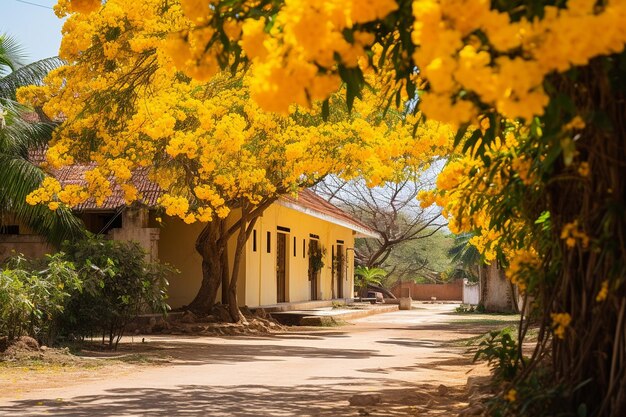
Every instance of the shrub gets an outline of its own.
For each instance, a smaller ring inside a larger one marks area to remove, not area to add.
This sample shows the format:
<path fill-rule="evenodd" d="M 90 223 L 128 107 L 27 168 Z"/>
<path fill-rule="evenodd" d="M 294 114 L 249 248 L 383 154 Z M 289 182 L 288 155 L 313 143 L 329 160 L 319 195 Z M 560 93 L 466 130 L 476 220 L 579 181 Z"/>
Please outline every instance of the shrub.
<path fill-rule="evenodd" d="M 461 314 L 475 313 L 476 311 L 476 307 L 470 304 L 460 304 L 459 306 L 455 308 L 455 312 Z"/>
<path fill-rule="evenodd" d="M 168 284 L 165 276 L 172 268 L 147 261 L 145 252 L 138 243 L 116 241 L 95 237 L 91 237 L 85 240 L 64 244 L 64 250 L 75 265 L 83 282 L 84 291 L 74 293 L 62 317 L 63 329 L 67 335 L 80 339 L 97 335 L 102 337 L 103 344 L 111 349 L 115 349 L 129 321 L 143 312 L 159 312 L 165 314 L 169 307 L 166 303 L 166 288 Z"/>
<path fill-rule="evenodd" d="M 495 380 L 510 381 L 515 377 L 521 366 L 523 359 L 519 354 L 518 344 L 512 337 L 513 328 L 506 328 L 502 330 L 490 332 L 489 338 L 481 342 L 474 357 L 474 361 L 482 359 L 487 360 L 494 374 Z"/>
<path fill-rule="evenodd" d="M 47 255 L 45 259 L 36 261 L 27 260 L 23 255 L 19 255 L 9 260 L 0 272 L 0 334 L 8 337 L 9 341 L 23 335 L 28 335 L 48 344 L 53 343 L 57 329 L 57 317 L 64 311 L 72 293 L 81 293 L 81 283 L 73 264 L 65 259 L 63 253 L 52 255 Z"/>
<path fill-rule="evenodd" d="M 371 268 L 362 266 L 355 267 L 354 278 L 354 285 L 360 295 L 366 293 L 369 285 L 374 285 L 381 286 L 381 280 L 387 276 L 387 273 L 384 269 L 375 267 Z"/>

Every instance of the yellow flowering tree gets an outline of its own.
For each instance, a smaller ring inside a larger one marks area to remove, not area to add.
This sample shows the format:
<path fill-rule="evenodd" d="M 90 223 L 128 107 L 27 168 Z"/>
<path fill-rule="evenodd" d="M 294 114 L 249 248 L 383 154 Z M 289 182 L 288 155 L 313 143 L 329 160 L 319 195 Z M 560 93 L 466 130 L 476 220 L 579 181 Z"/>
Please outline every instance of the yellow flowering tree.
<path fill-rule="evenodd" d="M 129 3 L 121 0 L 110 0 L 89 8 L 89 2 L 60 2 L 56 9 L 60 17 L 68 14 L 60 54 L 69 64 L 52 72 L 42 85 L 20 90 L 20 99 L 42 107 L 47 114 L 65 120 L 55 132 L 47 154 L 47 164 L 51 169 L 78 162 L 94 164 L 85 176 L 86 186 L 70 185 L 63 187 L 53 178 L 48 178 L 41 188 L 30 194 L 27 200 L 30 204 L 46 204 L 50 207 L 74 206 L 90 198 L 100 205 L 110 194 L 113 181 L 122 187 L 127 204 L 142 199 L 133 182 L 133 171 L 142 170 L 164 191 L 158 203 L 167 215 L 179 217 L 188 223 L 199 221 L 207 224 L 196 240 L 196 248 L 203 258 L 203 279 L 201 287 L 190 308 L 204 312 L 211 310 L 220 284 L 234 320 L 240 320 L 236 290 L 240 256 L 257 218 L 278 197 L 313 185 L 331 173 L 347 178 L 364 175 L 372 185 L 393 178 L 407 166 L 419 168 L 450 144 L 452 138 L 447 127 L 427 123 L 415 130 L 417 117 L 396 111 L 385 112 L 372 92 L 368 93 L 371 100 L 359 100 L 350 115 L 341 94 L 311 109 L 295 105 L 285 114 L 265 113 L 250 97 L 252 79 L 242 73 L 211 73 L 209 79 L 192 70 L 193 79 L 181 71 L 190 69 L 171 55 L 181 51 L 171 47 L 171 36 L 190 27 L 179 3 L 174 1 L 146 0 Z M 228 240 L 232 238 L 238 243 L 231 269 L 225 256 Z"/>
<path fill-rule="evenodd" d="M 302 0 L 212 1 L 180 0 L 188 27 L 170 34 L 167 49 L 177 63 L 189 76 L 202 79 L 226 67 L 250 64 L 250 95 L 265 109 L 287 112 L 292 104 L 312 106 L 316 99 L 326 100 L 344 84 L 349 109 L 364 92 L 371 74 L 386 82 L 377 92 L 386 102 L 400 106 L 411 98 L 425 117 L 456 125 L 459 148 L 439 180 L 439 191 L 430 198 L 443 206 L 455 229 L 475 231 L 474 244 L 483 252 L 485 259 L 509 263 L 509 278 L 518 284 L 541 317 L 542 327 L 537 348 L 530 362 L 522 361 L 519 351 L 519 388 L 506 398 L 505 413 L 535 413 L 541 406 L 577 415 L 614 416 L 626 415 L 626 397 L 622 388 L 626 382 L 626 244 L 625 186 L 626 132 L 622 118 L 625 113 L 626 44 L 626 2 L 618 0 L 509 1 L 469 0 L 322 0 L 314 2 Z M 527 388 L 551 348 L 549 383 L 557 385 L 562 398 L 546 405 L 545 392 L 538 403 Z"/>

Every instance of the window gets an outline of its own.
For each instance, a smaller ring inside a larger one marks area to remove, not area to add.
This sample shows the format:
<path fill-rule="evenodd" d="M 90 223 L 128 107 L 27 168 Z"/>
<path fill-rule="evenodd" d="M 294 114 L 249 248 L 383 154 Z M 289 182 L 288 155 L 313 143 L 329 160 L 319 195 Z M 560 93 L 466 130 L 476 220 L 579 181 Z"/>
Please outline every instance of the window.
<path fill-rule="evenodd" d="M 296 247 L 296 238 L 294 235 L 293 240 L 293 256 L 295 257 L 297 256 Z"/>
<path fill-rule="evenodd" d="M 19 235 L 19 225 L 1 225 L 0 228 L 0 234 L 13 235 Z"/>
<path fill-rule="evenodd" d="M 267 243 L 266 245 L 267 249 L 267 253 L 271 253 L 271 233 L 269 230 L 267 233 Z"/>
<path fill-rule="evenodd" d="M 306 256 L 306 241 L 307 240 L 303 239 L 302 250 L 302 257 L 305 258 Z"/>
<path fill-rule="evenodd" d="M 257 232 L 255 228 L 253 231 L 253 239 L 252 244 L 253 248 L 253 252 L 256 252 L 257 250 Z"/>

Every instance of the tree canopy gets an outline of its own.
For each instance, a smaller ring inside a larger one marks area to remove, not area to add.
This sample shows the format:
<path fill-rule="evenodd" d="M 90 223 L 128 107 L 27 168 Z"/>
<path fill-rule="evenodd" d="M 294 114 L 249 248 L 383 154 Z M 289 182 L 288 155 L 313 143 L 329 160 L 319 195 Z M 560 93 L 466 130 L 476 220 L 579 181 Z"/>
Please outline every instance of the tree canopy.
<path fill-rule="evenodd" d="M 256 218 L 279 196 L 312 186 L 331 173 L 345 178 L 364 177 L 371 186 L 398 177 L 398 173 L 406 170 L 421 171 L 434 156 L 444 153 L 452 142 L 452 130 L 442 123 L 429 122 L 416 129 L 418 117 L 401 109 L 385 110 L 375 93 L 386 86 L 372 77 L 372 89 L 352 104 L 352 112 L 348 112 L 344 96 L 340 92 L 324 103 L 311 101 L 312 107 L 293 105 L 286 114 L 265 112 L 250 97 L 253 80 L 243 68 L 227 72 L 211 73 L 211 77 L 189 76 L 171 52 L 171 37 L 189 26 L 179 2 L 142 1 L 131 4 L 110 0 L 100 5 L 97 14 L 75 9 L 76 4 L 59 2 L 58 14 L 71 13 L 64 26 L 65 33 L 60 54 L 69 64 L 49 73 L 43 85 L 20 89 L 20 100 L 42 107 L 46 115 L 64 120 L 55 131 L 47 156 L 47 168 L 52 169 L 78 162 L 94 165 L 85 176 L 85 185 L 72 184 L 64 187 L 54 178 L 48 178 L 40 188 L 29 195 L 27 201 L 34 205 L 73 207 L 90 198 L 100 205 L 110 195 L 112 182 L 119 184 L 128 204 L 142 199 L 133 180 L 133 171 L 147 169 L 150 178 L 164 191 L 158 202 L 167 215 L 180 217 L 186 222 L 215 222 L 198 237 L 196 247 L 203 257 L 204 283 L 193 305 L 202 304 L 201 311 L 211 306 L 222 276 L 222 289 L 230 288 L 232 312 L 236 317 L 236 286 L 239 255 Z M 230 237 L 238 235 L 236 257 L 231 271 L 226 260 L 220 258 Z M 225 230 L 222 221 L 235 209 L 239 218 Z M 229 284 L 222 275 L 231 275 Z"/>

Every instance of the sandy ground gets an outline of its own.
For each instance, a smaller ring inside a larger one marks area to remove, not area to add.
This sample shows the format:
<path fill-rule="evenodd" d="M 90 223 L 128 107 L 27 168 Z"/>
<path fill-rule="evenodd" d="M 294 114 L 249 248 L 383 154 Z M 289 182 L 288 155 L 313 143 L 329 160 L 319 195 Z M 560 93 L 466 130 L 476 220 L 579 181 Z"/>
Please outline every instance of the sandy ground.
<path fill-rule="evenodd" d="M 472 364 L 471 356 L 459 341 L 512 323 L 516 316 L 456 315 L 452 304 L 415 304 L 414 309 L 371 316 L 341 327 L 320 329 L 298 329 L 274 335 L 226 337 L 145 336 L 145 343 L 141 343 L 141 337 L 126 341 L 121 352 L 139 352 L 163 363 L 133 364 L 118 364 L 87 369 L 73 366 L 36 369 L 0 369 L 0 416 L 277 416 L 392 416 L 431 415 L 454 416 L 467 407 L 465 387 L 468 377 L 488 375 L 488 369 L 482 364 Z M 349 406 L 352 395 L 364 393 L 380 394 L 382 402 L 374 406 Z"/>

